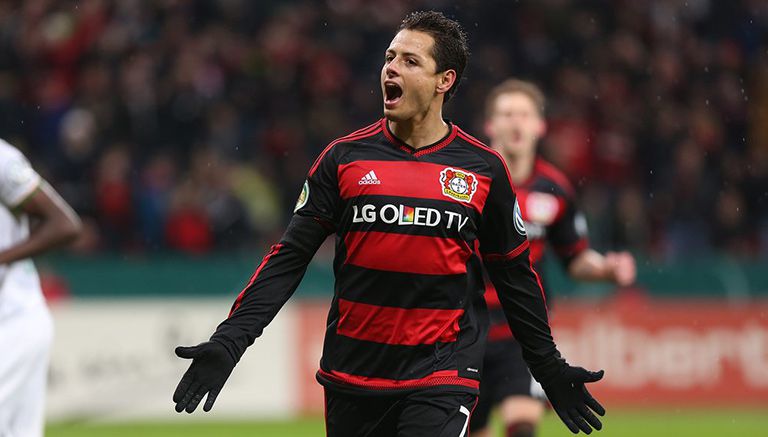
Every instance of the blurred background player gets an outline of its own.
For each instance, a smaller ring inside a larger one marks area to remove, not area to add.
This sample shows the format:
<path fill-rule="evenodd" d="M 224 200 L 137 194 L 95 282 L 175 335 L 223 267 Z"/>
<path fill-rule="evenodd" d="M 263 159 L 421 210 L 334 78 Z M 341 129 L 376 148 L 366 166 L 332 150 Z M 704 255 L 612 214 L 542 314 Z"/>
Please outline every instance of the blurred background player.
<path fill-rule="evenodd" d="M 41 291 L 39 278 L 31 258 L 61 244 L 72 241 L 80 231 L 80 220 L 68 205 L 33 169 L 22 153 L 5 141 L 0 140 L 0 348 L 2 355 L 0 362 L 0 436 L 31 437 L 42 435 L 45 392 L 53 325 Z"/>
<path fill-rule="evenodd" d="M 505 159 L 515 186 L 531 249 L 531 260 L 535 265 L 541 262 L 547 243 L 562 262 L 571 278 L 582 281 L 609 281 L 623 287 L 634 282 L 636 273 L 634 257 L 627 252 L 608 252 L 604 256 L 588 247 L 586 220 L 576 204 L 574 189 L 564 174 L 537 155 L 537 144 L 547 131 L 544 116 L 545 98 L 543 92 L 533 83 L 510 78 L 490 91 L 486 105 L 486 131 L 492 147 Z M 474 436 L 489 437 L 488 419 L 494 406 L 498 406 L 506 437 L 532 437 L 544 411 L 544 393 L 532 378 L 522 358 L 520 346 L 515 340 L 502 311 L 495 290 L 489 285 L 486 295 L 491 317 L 491 323 L 484 364 L 484 379 L 482 383 L 480 400 L 473 416 L 471 427 Z"/>

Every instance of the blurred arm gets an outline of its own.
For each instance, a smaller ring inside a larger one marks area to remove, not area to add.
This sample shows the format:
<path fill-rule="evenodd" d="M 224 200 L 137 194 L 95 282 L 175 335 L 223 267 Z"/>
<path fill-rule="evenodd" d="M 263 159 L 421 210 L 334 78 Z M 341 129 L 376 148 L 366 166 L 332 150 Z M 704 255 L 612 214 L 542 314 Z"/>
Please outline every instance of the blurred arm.
<path fill-rule="evenodd" d="M 631 284 L 635 281 L 636 273 L 636 269 L 634 257 L 629 252 L 609 252 L 603 255 L 591 249 L 587 249 L 578 254 L 568 265 L 568 273 L 574 279 L 582 281 L 609 281 L 621 286 L 626 286 Z"/>
<path fill-rule="evenodd" d="M 43 181 L 37 189 L 15 209 L 39 220 L 39 225 L 30 231 L 30 235 L 28 239 L 18 244 L 0 252 L 0 265 L 7 264 L 23 259 L 35 256 L 45 252 L 55 247 L 72 241 L 77 237 L 81 229 L 81 223 L 77 215 L 50 185 Z"/>

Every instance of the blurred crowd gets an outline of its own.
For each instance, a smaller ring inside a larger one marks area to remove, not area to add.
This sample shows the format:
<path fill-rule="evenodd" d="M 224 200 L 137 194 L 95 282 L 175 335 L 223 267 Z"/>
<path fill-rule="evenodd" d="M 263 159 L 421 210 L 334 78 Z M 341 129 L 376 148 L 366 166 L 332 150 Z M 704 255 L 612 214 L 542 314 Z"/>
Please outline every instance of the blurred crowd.
<path fill-rule="evenodd" d="M 24 150 L 36 167 L 84 217 L 88 231 L 76 248 L 82 252 L 142 252 L 172 250 L 193 253 L 254 248 L 279 238 L 311 161 L 328 142 L 380 117 L 382 107 L 378 79 L 384 51 L 402 17 L 411 9 L 438 9 L 461 21 L 470 35 L 472 58 L 459 92 L 447 108 L 447 116 L 483 139 L 483 101 L 488 89 L 512 75 L 539 82 L 548 96 L 549 131 L 540 151 L 564 170 L 576 185 L 590 223 L 592 244 L 601 249 L 628 248 L 666 261 L 710 253 L 727 253 L 743 258 L 768 257 L 768 3 L 762 0 L 674 0 L 410 1 L 337 0 L 255 1 L 240 0 L 0 1 L 0 136 Z"/>

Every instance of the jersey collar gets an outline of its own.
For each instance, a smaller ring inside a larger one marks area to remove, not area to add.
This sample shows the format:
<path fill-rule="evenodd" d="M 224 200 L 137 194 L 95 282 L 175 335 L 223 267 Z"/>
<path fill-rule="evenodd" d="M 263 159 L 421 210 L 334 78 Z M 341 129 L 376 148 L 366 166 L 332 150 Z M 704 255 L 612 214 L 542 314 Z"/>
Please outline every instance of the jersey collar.
<path fill-rule="evenodd" d="M 449 120 L 443 119 L 449 126 L 449 132 L 441 139 L 434 143 L 424 147 L 417 149 L 414 148 L 398 138 L 390 131 L 386 118 L 381 118 L 382 130 L 385 136 L 394 146 L 407 153 L 416 157 L 435 152 L 443 148 L 452 142 L 455 138 L 457 134 L 457 127 Z"/>

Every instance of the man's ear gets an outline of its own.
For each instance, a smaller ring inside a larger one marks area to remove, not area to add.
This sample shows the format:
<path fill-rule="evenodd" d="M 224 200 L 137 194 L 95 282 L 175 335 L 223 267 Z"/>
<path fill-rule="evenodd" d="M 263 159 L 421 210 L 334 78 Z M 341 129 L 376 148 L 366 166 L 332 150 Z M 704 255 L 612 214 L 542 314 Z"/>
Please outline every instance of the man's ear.
<path fill-rule="evenodd" d="M 493 137 L 493 134 L 490 121 L 486 119 L 483 126 L 485 135 L 488 139 L 489 138 Z"/>
<path fill-rule="evenodd" d="M 548 126 L 547 123 L 543 117 L 540 121 L 540 122 L 537 134 L 538 134 L 538 138 L 543 138 L 546 134 L 548 130 Z"/>
<path fill-rule="evenodd" d="M 436 88 L 436 92 L 439 94 L 444 94 L 448 92 L 457 80 L 457 76 L 456 71 L 452 69 L 445 70 L 447 71 L 439 73 L 439 79 Z"/>

